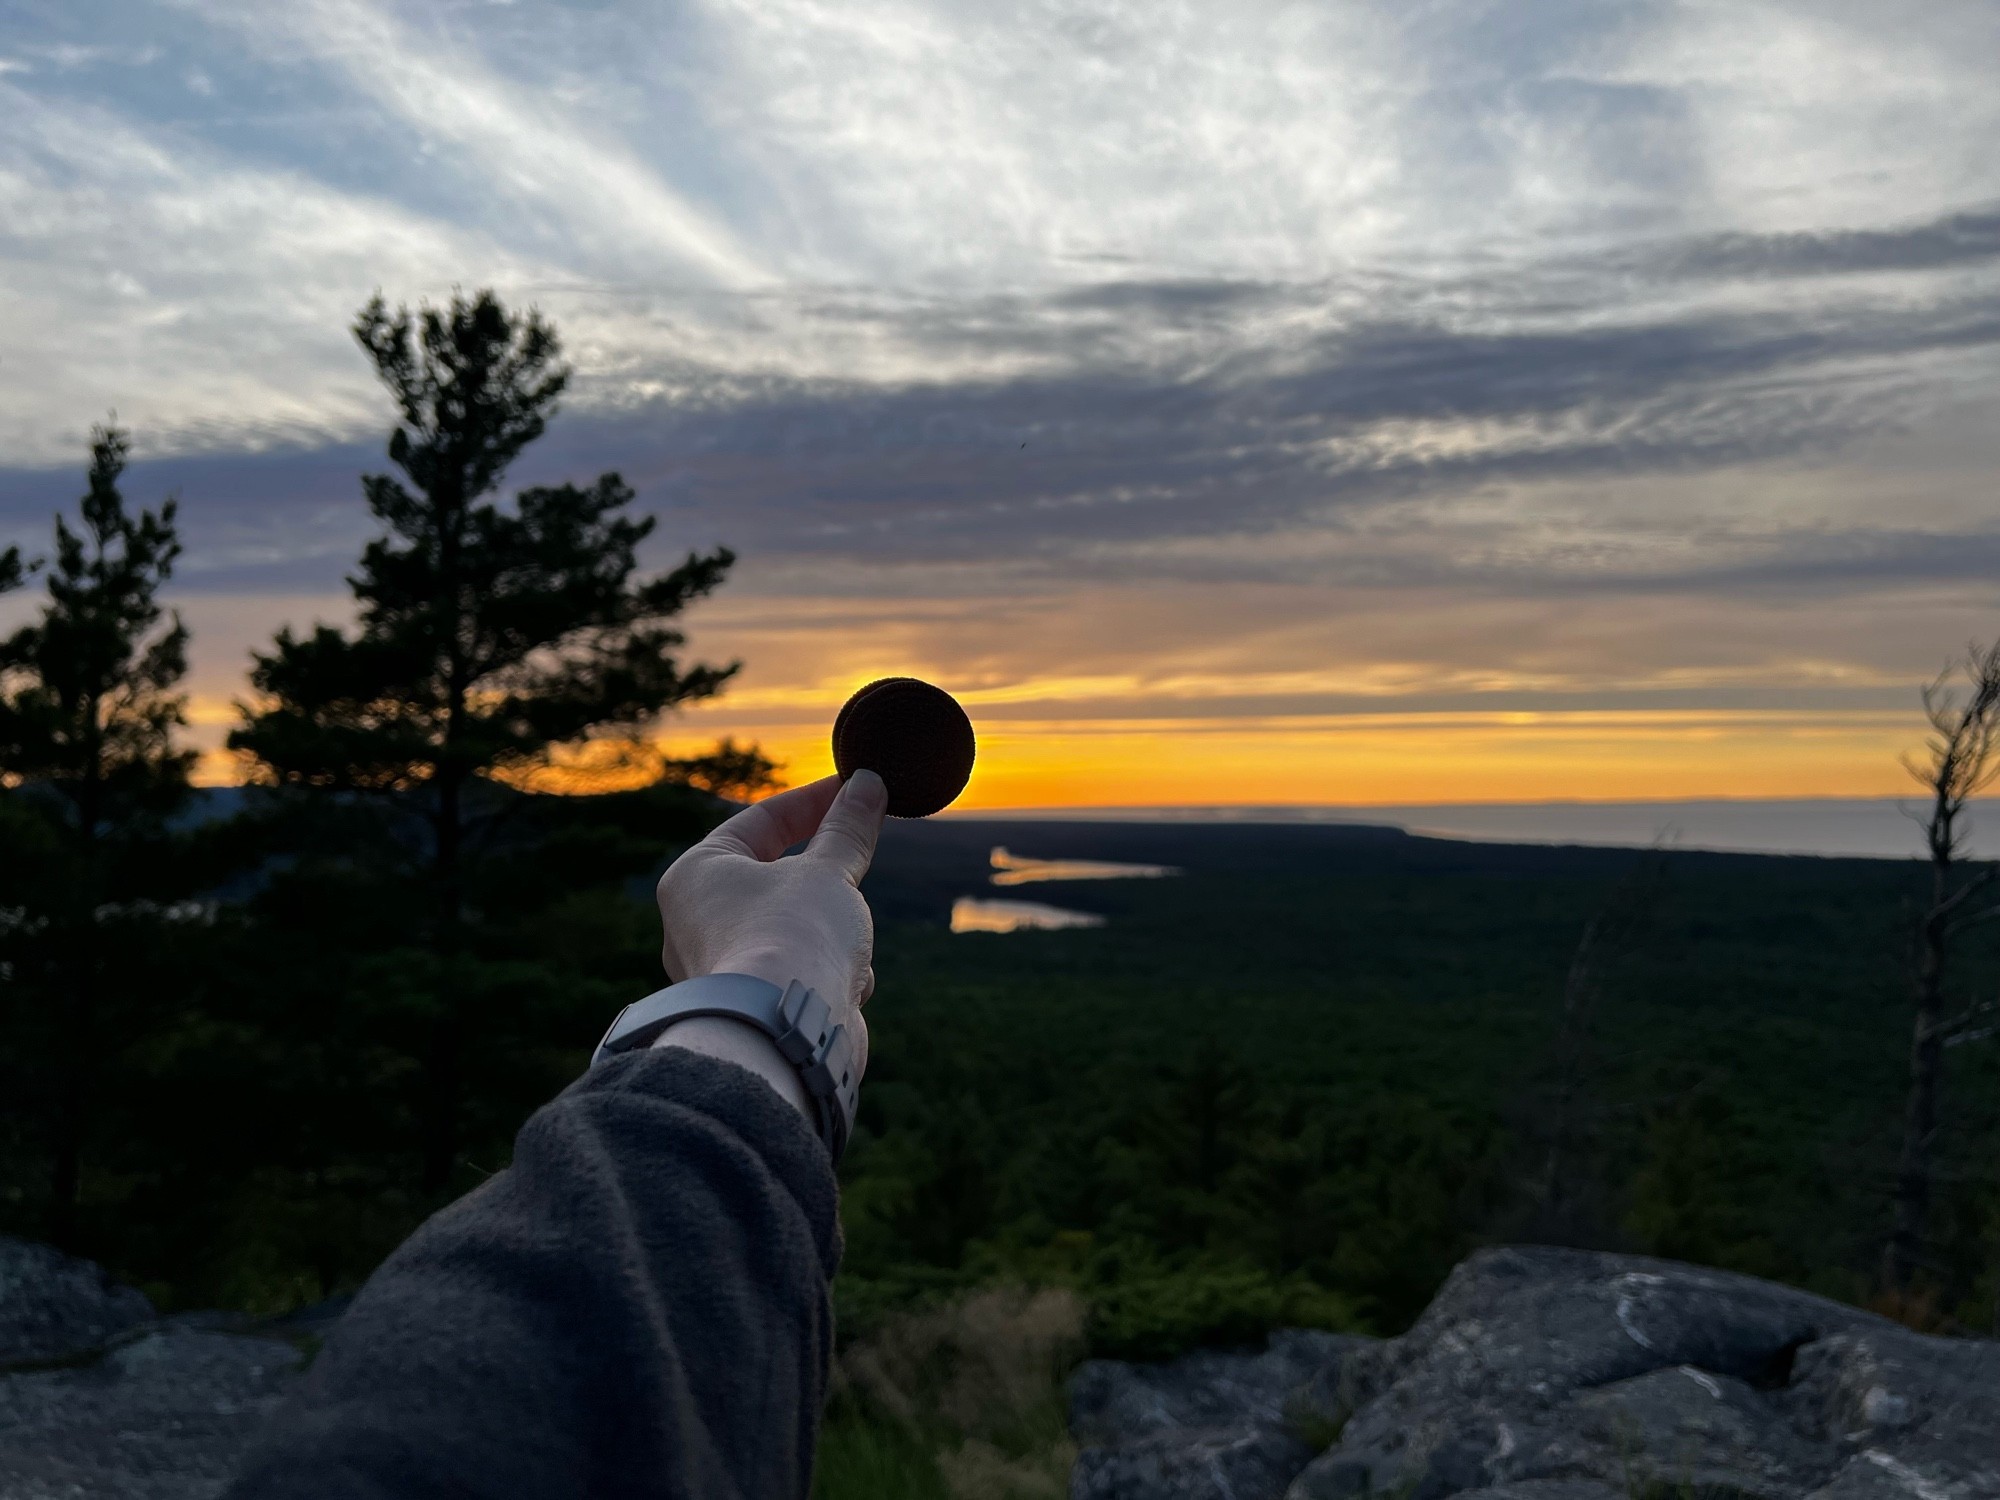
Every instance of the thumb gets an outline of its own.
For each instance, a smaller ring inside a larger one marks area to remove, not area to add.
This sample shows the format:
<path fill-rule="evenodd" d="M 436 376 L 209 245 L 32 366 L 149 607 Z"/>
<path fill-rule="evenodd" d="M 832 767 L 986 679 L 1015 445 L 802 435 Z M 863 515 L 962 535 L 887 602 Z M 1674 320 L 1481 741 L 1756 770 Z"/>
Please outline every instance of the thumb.
<path fill-rule="evenodd" d="M 886 786 L 876 772 L 864 769 L 852 773 L 823 819 L 806 852 L 807 857 L 828 863 L 839 869 L 850 884 L 858 885 L 871 864 L 888 799 Z"/>

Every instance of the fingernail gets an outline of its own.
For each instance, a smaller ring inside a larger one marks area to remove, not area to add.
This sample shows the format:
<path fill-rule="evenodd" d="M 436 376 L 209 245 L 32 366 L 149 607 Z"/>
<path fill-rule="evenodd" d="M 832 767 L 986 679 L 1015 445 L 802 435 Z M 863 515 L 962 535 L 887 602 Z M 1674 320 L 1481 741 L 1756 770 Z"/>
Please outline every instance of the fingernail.
<path fill-rule="evenodd" d="M 888 798 L 886 785 L 878 773 L 870 769 L 862 768 L 853 772 L 849 779 L 849 784 L 856 789 L 855 794 L 865 807 L 876 809 L 885 806 Z"/>

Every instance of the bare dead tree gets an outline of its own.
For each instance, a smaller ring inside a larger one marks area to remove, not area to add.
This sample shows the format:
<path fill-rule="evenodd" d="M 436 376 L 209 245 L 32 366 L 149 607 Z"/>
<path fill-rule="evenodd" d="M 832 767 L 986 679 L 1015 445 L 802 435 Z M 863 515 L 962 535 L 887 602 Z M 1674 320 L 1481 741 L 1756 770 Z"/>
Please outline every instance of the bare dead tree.
<path fill-rule="evenodd" d="M 1945 1048 L 1995 1010 L 1993 1003 L 1974 1003 L 1950 1014 L 1949 970 L 1953 944 L 1972 927 L 2000 917 L 2000 904 L 1993 899 L 2000 868 L 1970 861 L 1967 847 L 1968 803 L 2000 775 L 2000 639 L 1990 646 L 1973 645 L 1921 691 L 1929 730 L 1924 758 L 1906 757 L 1904 765 L 1928 793 L 1929 807 L 1920 817 L 1931 876 L 1928 903 L 1916 925 L 1911 956 L 1911 996 L 1914 1013 L 1904 1131 L 1894 1182 L 1892 1231 L 1884 1254 L 1882 1281 L 1889 1292 L 1906 1293 L 1924 1261 L 1926 1223 L 1931 1203 Z"/>

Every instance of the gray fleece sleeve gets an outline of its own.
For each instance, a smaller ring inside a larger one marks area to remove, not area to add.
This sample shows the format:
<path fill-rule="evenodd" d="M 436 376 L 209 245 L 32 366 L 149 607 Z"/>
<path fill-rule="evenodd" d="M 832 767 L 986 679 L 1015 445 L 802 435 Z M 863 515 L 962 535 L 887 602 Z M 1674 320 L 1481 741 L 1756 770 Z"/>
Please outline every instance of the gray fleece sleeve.
<path fill-rule="evenodd" d="M 680 1049 L 658 1049 L 609 1059 L 533 1116 L 518 1136 L 513 1166 L 428 1221 L 371 1277 L 292 1399 L 260 1437 L 230 1493 L 234 1500 L 305 1496 L 365 1500 L 399 1497 L 644 1497 L 648 1500 L 782 1500 L 806 1496 L 831 1349 L 830 1281 L 839 1256 L 835 1185 L 827 1152 L 800 1115 L 748 1071 Z"/>

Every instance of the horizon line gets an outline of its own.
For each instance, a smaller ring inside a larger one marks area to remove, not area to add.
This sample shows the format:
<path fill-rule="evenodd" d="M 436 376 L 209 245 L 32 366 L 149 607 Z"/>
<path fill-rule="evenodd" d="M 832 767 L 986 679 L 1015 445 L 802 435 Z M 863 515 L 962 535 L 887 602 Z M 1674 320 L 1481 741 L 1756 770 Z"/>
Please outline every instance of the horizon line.
<path fill-rule="evenodd" d="M 1588 809 L 1661 808 L 1711 806 L 1809 807 L 1864 806 L 1884 808 L 1925 800 L 1920 792 L 1904 796 L 1820 796 L 1774 797 L 1745 794 L 1674 797 L 1511 799 L 1329 803 L 1242 803 L 1050 804 L 991 807 L 949 807 L 931 816 L 943 819 L 1016 818 L 1040 816 L 1072 818 L 1080 814 L 1101 814 L 1125 819 L 1148 813 L 1187 815 L 1193 813 L 1238 817 L 1259 813 L 1297 815 L 1386 813 L 1390 812 L 1569 808 Z M 2000 804 L 2000 795 L 1969 798 L 1970 804 Z"/>

